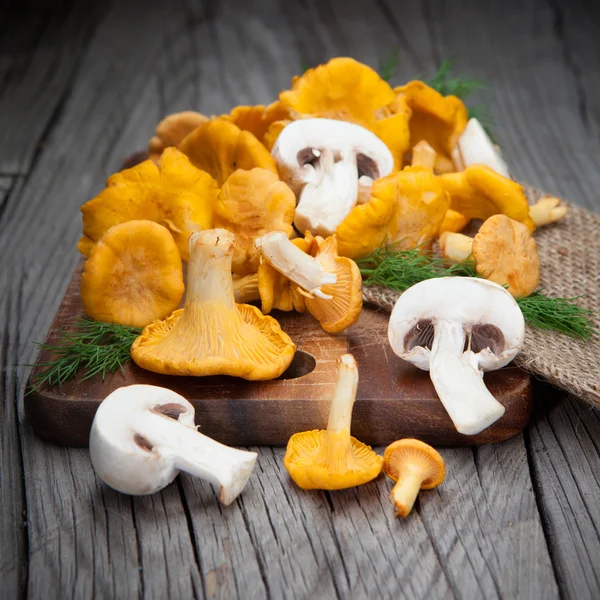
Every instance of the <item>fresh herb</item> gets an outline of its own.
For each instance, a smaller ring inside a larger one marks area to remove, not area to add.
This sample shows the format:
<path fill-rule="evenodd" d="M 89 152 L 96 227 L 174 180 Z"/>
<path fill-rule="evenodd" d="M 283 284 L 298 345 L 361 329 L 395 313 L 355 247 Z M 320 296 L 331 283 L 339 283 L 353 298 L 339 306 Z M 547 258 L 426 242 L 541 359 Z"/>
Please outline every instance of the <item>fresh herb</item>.
<path fill-rule="evenodd" d="M 386 248 L 382 247 L 371 254 L 357 261 L 366 285 L 376 285 L 402 292 L 421 281 L 438 277 L 457 276 L 478 277 L 473 261 L 467 261 L 451 264 L 444 259 L 427 255 L 417 248 L 409 250 L 396 250 L 393 244 Z M 573 301 L 577 299 L 553 298 L 537 292 L 527 297 L 516 299 L 528 325 L 540 329 L 552 330 L 571 337 L 585 340 L 590 338 L 595 331 L 592 321 L 594 315 L 592 311 L 577 306 Z"/>
<path fill-rule="evenodd" d="M 425 83 L 443 95 L 454 95 L 461 99 L 466 104 L 473 94 L 481 90 L 485 90 L 487 86 L 479 80 L 464 77 L 456 74 L 453 69 L 453 62 L 444 58 L 435 76 Z M 494 141 L 494 124 L 487 105 L 480 104 L 467 107 L 469 118 L 476 118 L 480 123 L 492 141 Z"/>
<path fill-rule="evenodd" d="M 313 68 L 306 58 L 305 57 L 301 57 L 300 62 L 300 66 L 301 72 L 302 74 L 306 73 L 309 69 Z"/>
<path fill-rule="evenodd" d="M 433 78 L 425 82 L 431 87 L 444 96 L 453 95 L 464 101 L 468 99 L 474 93 L 487 87 L 481 81 L 460 76 L 455 74 L 452 61 L 444 59 Z"/>
<path fill-rule="evenodd" d="M 384 61 L 380 61 L 380 64 L 378 70 L 380 76 L 384 81 L 389 82 L 396 74 L 399 61 L 399 50 L 397 47 L 390 56 Z"/>
<path fill-rule="evenodd" d="M 526 298 L 516 299 L 529 325 L 540 329 L 553 330 L 571 337 L 585 340 L 590 338 L 595 333 L 595 329 L 592 320 L 594 312 L 580 307 L 572 302 L 578 298 L 569 299 L 549 297 L 537 292 L 535 292 Z"/>
<path fill-rule="evenodd" d="M 81 367 L 85 374 L 82 381 L 100 374 L 103 380 L 107 374 L 113 372 L 122 367 L 130 358 L 130 348 L 136 337 L 140 335 L 142 329 L 107 323 L 99 322 L 88 319 L 80 319 L 70 331 L 62 331 L 56 344 L 35 344 L 43 351 L 50 351 L 52 358 L 48 362 L 37 364 L 43 369 L 33 377 L 33 382 L 36 389 L 43 385 L 60 385 L 74 377 Z"/>
<path fill-rule="evenodd" d="M 357 261 L 358 265 L 367 285 L 377 285 L 400 291 L 404 291 L 415 284 L 428 279 L 446 276 L 477 276 L 474 263 L 470 261 L 466 261 L 452 264 L 444 259 L 430 256 L 424 253 L 418 248 L 407 250 L 398 250 L 396 244 L 392 244 L 387 247 L 382 246 L 369 255 Z"/>

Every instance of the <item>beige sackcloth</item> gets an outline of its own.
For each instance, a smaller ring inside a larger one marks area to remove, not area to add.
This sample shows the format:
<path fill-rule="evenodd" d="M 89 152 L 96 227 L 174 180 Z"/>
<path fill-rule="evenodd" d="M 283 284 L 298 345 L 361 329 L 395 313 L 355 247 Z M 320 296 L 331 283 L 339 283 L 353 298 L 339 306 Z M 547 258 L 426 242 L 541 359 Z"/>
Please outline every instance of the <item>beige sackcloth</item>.
<path fill-rule="evenodd" d="M 570 298 L 581 296 L 575 303 L 594 312 L 593 321 L 596 331 L 591 339 L 582 342 L 556 332 L 527 327 L 523 347 L 515 360 L 516 364 L 535 375 L 545 379 L 554 385 L 595 405 L 600 405 L 600 216 L 569 203 L 569 212 L 559 223 L 538 228 L 534 235 L 538 248 L 541 266 L 541 281 L 539 290 L 548 296 Z M 388 311 L 392 309 L 401 293 L 378 286 L 363 286 L 363 301 Z M 530 203 L 537 201 L 544 193 L 524 185 Z"/>

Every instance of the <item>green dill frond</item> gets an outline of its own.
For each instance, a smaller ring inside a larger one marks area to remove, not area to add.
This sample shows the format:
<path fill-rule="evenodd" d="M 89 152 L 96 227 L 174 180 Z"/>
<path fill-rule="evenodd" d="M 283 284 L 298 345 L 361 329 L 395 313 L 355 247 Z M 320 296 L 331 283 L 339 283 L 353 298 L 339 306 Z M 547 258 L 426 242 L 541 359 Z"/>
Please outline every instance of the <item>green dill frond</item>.
<path fill-rule="evenodd" d="M 577 339 L 587 340 L 594 334 L 595 330 L 592 320 L 594 312 L 580 307 L 573 302 L 576 298 L 569 299 L 549 297 L 537 292 L 527 297 L 516 300 L 522 311 L 528 325 L 539 329 L 552 330 Z"/>
<path fill-rule="evenodd" d="M 404 291 L 418 282 L 437 277 L 452 276 L 477 276 L 474 263 L 470 261 L 452 264 L 442 258 L 433 257 L 416 248 L 409 250 L 397 250 L 398 244 L 386 247 L 382 246 L 369 255 L 357 261 L 361 273 L 365 278 L 364 285 L 377 285 L 400 291 Z"/>
<path fill-rule="evenodd" d="M 59 338 L 54 345 L 36 343 L 40 350 L 51 352 L 50 361 L 36 365 L 42 369 L 33 378 L 35 390 L 43 385 L 60 385 L 75 377 L 81 367 L 84 373 L 83 381 L 99 374 L 103 380 L 106 375 L 122 367 L 130 358 L 130 347 L 142 330 L 138 328 L 99 322 L 88 319 L 80 319 L 71 330 L 60 332 Z"/>
<path fill-rule="evenodd" d="M 407 250 L 397 250 L 391 244 L 388 248 L 382 246 L 369 255 L 356 261 L 364 279 L 364 285 L 376 285 L 402 292 L 419 282 L 438 277 L 460 276 L 467 277 L 478 277 L 474 261 L 467 261 L 451 264 L 442 258 L 437 258 L 423 252 L 418 248 Z M 594 313 L 578 306 L 570 299 L 549 297 L 537 292 L 525 298 L 516 299 L 528 325 L 535 328 L 555 331 L 573 338 L 588 340 L 595 331 L 592 320 Z"/>
<path fill-rule="evenodd" d="M 486 86 L 481 81 L 457 75 L 453 70 L 453 62 L 447 59 L 444 59 L 433 78 L 426 82 L 429 86 L 436 90 L 443 95 L 454 95 L 464 101 L 475 92 L 486 88 Z"/>
<path fill-rule="evenodd" d="M 386 60 L 380 62 L 378 70 L 380 76 L 384 81 L 389 82 L 396 75 L 397 69 L 399 62 L 399 48 L 396 48 L 390 55 Z"/>

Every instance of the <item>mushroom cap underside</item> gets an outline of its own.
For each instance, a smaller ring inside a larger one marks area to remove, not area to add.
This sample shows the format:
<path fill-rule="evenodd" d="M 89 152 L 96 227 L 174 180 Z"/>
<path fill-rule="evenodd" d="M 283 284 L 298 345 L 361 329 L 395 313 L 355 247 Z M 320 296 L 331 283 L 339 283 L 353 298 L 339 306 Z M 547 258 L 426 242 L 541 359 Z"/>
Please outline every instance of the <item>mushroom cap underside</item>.
<path fill-rule="evenodd" d="M 295 434 L 289 440 L 284 460 L 284 464 L 294 482 L 303 489 L 314 489 L 335 490 L 348 488 L 367 483 L 379 475 L 384 459 L 375 453 L 371 447 L 350 436 L 350 445 L 336 443 L 335 437 L 341 435 L 323 430 L 313 430 Z"/>
<path fill-rule="evenodd" d="M 355 262 L 348 258 L 337 256 L 337 242 L 334 235 L 321 242 L 316 257 L 326 272 L 336 274 L 336 284 L 327 284 L 322 286 L 322 292 L 332 298 L 327 300 L 317 297 L 305 299 L 307 310 L 320 322 L 322 328 L 329 333 L 334 333 L 342 331 L 356 322 L 362 309 L 362 278 L 358 267 Z"/>
<path fill-rule="evenodd" d="M 383 461 L 383 469 L 386 475 L 396 482 L 407 474 L 419 472 L 422 477 L 421 489 L 431 489 L 437 487 L 445 480 L 445 462 L 441 455 L 433 448 L 427 444 L 419 440 L 407 438 L 392 443 L 385 450 Z"/>
<path fill-rule="evenodd" d="M 360 171 L 362 163 L 374 162 L 375 172 L 364 172 L 373 179 L 387 175 L 394 169 L 394 159 L 387 145 L 368 129 L 348 122 L 322 118 L 294 120 L 283 129 L 276 141 L 272 151 L 273 156 L 281 168 L 292 173 L 291 178 L 302 180 L 310 177 L 319 158 L 313 155 L 309 156 L 311 164 L 307 167 L 305 151 L 315 149 L 321 151 L 328 149 L 335 152 L 353 150 L 357 155 L 357 165 Z"/>
<path fill-rule="evenodd" d="M 229 375 L 251 380 L 263 380 L 277 378 L 289 365 L 295 353 L 295 345 L 273 317 L 263 315 L 259 309 L 251 305 L 239 304 L 232 310 L 214 302 L 207 302 L 197 306 L 190 306 L 176 311 L 165 320 L 151 323 L 134 342 L 131 351 L 132 359 L 141 367 L 161 374 L 198 376 L 215 375 Z"/>
<path fill-rule="evenodd" d="M 485 355 L 480 358 L 480 368 L 499 368 L 512 360 L 521 346 L 524 338 L 524 317 L 517 303 L 507 290 L 495 283 L 486 280 L 466 277 L 445 277 L 427 280 L 414 285 L 401 295 L 391 314 L 388 330 L 389 341 L 396 354 L 424 369 L 428 368 L 428 358 L 437 319 L 462 323 L 466 335 L 477 336 L 477 348 L 471 348 Z"/>

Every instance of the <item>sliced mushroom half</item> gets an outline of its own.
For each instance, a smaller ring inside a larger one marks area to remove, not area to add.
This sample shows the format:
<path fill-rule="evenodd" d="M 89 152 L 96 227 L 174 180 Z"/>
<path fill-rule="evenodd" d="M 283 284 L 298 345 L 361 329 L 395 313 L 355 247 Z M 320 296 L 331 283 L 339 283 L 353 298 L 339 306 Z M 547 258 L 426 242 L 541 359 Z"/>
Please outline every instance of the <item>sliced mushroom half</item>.
<path fill-rule="evenodd" d="M 501 286 L 483 279 L 449 277 L 423 281 L 410 288 L 400 297 L 391 314 L 388 331 L 390 344 L 397 355 L 422 369 L 430 371 L 430 376 L 439 397 L 458 431 L 466 435 L 475 435 L 490 426 L 504 414 L 505 409 L 487 389 L 483 381 L 483 372 L 501 368 L 511 361 L 522 346 L 524 335 L 524 320 L 522 312 L 513 297 Z"/>
<path fill-rule="evenodd" d="M 334 233 L 338 226 L 357 203 L 359 198 L 365 196 L 374 180 L 389 174 L 393 170 L 394 160 L 389 148 L 372 132 L 356 124 L 324 118 L 296 120 L 284 128 L 273 147 L 272 154 L 276 161 L 282 178 L 294 191 L 298 200 L 294 225 L 301 231 L 310 230 L 314 235 L 328 236 Z"/>

